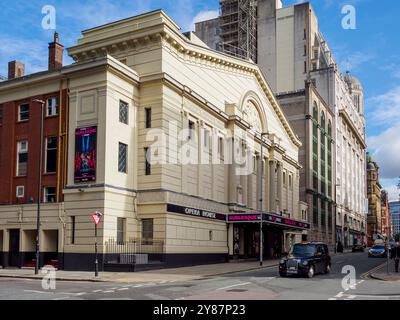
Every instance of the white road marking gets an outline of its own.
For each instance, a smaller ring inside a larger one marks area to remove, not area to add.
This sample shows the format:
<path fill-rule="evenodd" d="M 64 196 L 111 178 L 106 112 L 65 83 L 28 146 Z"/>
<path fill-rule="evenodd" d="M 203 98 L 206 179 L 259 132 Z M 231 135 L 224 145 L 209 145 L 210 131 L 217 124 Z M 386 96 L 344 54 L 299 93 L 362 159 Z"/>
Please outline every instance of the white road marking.
<path fill-rule="evenodd" d="M 34 293 L 45 294 L 53 294 L 52 292 L 48 292 L 35 290 L 24 290 L 24 292 Z"/>
<path fill-rule="evenodd" d="M 105 290 L 107 291 L 103 291 L 103 293 L 115 293 L 115 291 L 113 290 Z"/>
<path fill-rule="evenodd" d="M 125 287 L 117 289 L 119 291 L 129 290 L 129 288 Z"/>
<path fill-rule="evenodd" d="M 95 293 L 102 292 L 102 290 L 93 290 L 92 293 Z"/>
<path fill-rule="evenodd" d="M 245 282 L 247 283 L 242 283 L 238 284 L 225 287 L 216 289 L 217 290 L 224 290 L 229 289 L 234 287 L 243 286 L 250 284 L 252 283 L 250 282 Z"/>

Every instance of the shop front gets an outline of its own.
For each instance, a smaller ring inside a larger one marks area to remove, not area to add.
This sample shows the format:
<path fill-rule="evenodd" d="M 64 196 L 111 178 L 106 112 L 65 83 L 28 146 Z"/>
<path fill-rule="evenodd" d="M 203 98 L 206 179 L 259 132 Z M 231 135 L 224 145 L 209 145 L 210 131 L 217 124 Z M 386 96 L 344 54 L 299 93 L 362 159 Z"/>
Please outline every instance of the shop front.
<path fill-rule="evenodd" d="M 255 259 L 260 257 L 260 232 L 263 231 L 263 257 L 266 259 L 276 259 L 282 256 L 283 253 L 289 251 L 291 246 L 295 243 L 301 242 L 307 234 L 311 226 L 307 223 L 286 218 L 279 215 L 269 213 L 259 214 L 232 214 L 228 215 L 227 220 L 229 227 L 233 229 L 233 235 L 231 244 L 233 249 L 231 253 L 233 259 Z"/>

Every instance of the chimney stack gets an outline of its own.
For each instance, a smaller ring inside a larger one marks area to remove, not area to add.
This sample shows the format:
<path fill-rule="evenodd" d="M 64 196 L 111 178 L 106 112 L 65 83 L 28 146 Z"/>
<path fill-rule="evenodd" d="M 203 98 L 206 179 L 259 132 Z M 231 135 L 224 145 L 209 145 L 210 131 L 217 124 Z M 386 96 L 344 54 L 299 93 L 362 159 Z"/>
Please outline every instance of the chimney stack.
<path fill-rule="evenodd" d="M 54 41 L 50 43 L 49 44 L 49 54 L 48 69 L 49 71 L 53 71 L 62 68 L 63 64 L 63 52 L 64 48 L 59 42 L 59 36 L 57 32 L 55 32 L 54 35 Z"/>
<path fill-rule="evenodd" d="M 8 78 L 9 80 L 14 79 L 19 77 L 23 77 L 25 72 L 25 66 L 22 62 L 16 61 L 12 61 L 8 63 Z"/>

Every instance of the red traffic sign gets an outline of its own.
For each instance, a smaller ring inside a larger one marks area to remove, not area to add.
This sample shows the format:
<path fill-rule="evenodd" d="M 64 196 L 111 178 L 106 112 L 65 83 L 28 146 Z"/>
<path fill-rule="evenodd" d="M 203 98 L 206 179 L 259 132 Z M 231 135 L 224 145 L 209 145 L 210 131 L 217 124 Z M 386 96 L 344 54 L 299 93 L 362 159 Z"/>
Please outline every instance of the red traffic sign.
<path fill-rule="evenodd" d="M 101 212 L 97 212 L 97 211 L 91 215 L 92 218 L 96 226 L 99 224 L 102 218 L 103 214 Z"/>

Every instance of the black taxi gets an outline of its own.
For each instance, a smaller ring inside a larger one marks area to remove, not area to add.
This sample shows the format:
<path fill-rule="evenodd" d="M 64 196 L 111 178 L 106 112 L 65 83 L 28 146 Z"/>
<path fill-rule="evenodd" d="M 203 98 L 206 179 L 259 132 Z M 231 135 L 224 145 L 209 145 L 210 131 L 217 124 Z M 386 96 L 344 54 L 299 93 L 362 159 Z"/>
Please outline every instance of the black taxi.
<path fill-rule="evenodd" d="M 284 277 L 292 275 L 297 275 L 306 276 L 311 279 L 316 274 L 321 273 L 325 274 L 330 272 L 331 268 L 331 259 L 327 245 L 319 242 L 311 242 L 309 243 L 300 243 L 293 245 L 290 251 L 285 258 L 281 259 L 279 266 L 279 273 L 281 277 Z"/>

